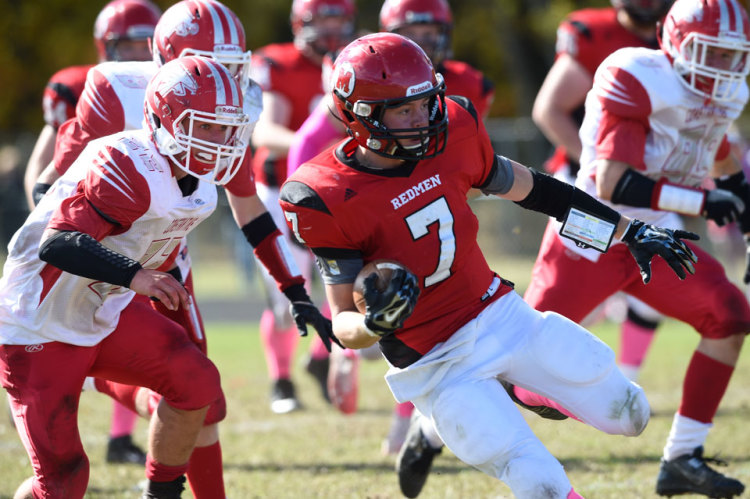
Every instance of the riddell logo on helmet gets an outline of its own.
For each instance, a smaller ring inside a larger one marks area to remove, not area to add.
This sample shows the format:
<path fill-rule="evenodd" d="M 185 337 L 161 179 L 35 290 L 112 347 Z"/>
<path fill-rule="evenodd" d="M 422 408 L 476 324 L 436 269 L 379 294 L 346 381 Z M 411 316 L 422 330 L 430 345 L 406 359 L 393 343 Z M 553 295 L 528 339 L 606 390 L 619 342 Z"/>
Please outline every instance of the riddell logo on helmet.
<path fill-rule="evenodd" d="M 240 53 L 242 52 L 241 48 L 237 45 L 225 44 L 220 45 L 214 45 L 213 52 L 218 53 Z"/>
<path fill-rule="evenodd" d="M 432 83 L 428 81 L 424 82 L 407 88 L 406 92 L 406 96 L 411 96 L 426 92 L 427 91 L 432 89 L 433 87 Z"/>
<path fill-rule="evenodd" d="M 238 115 L 242 113 L 242 109 L 238 107 L 234 106 L 227 106 L 221 105 L 216 107 L 214 112 L 218 115 L 224 115 L 228 114 L 233 115 Z"/>

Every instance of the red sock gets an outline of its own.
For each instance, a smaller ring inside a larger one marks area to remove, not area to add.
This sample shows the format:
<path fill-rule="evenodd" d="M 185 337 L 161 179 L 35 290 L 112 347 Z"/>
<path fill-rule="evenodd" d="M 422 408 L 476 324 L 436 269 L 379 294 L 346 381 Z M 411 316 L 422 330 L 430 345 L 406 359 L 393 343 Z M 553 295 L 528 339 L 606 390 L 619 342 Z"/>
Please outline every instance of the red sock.
<path fill-rule="evenodd" d="M 682 400 L 678 412 L 681 415 L 703 423 L 711 423 L 725 392 L 734 370 L 733 366 L 727 365 L 696 351 L 693 356 L 688 367 L 683 384 L 683 391 Z"/>
<path fill-rule="evenodd" d="M 123 384 L 99 378 L 94 378 L 94 383 L 97 390 L 98 391 L 105 394 L 126 407 L 131 411 L 136 412 L 135 405 L 135 399 L 140 387 L 136 386 Z"/>
<path fill-rule="evenodd" d="M 174 480 L 185 474 L 188 467 L 188 463 L 177 466 L 169 466 L 161 464 L 155 461 L 149 453 L 146 462 L 146 477 L 153 482 L 169 482 Z"/>
<path fill-rule="evenodd" d="M 581 421 L 576 416 L 560 405 L 552 400 L 540 395 L 517 386 L 513 387 L 516 397 L 524 403 L 530 406 L 545 406 L 553 408 L 570 417 L 579 421 Z"/>
<path fill-rule="evenodd" d="M 225 499 L 225 492 L 223 479 L 222 454 L 220 442 L 204 447 L 197 447 L 194 449 L 188 464 L 187 475 L 188 482 L 195 499 Z"/>
<path fill-rule="evenodd" d="M 410 417 L 414 409 L 413 403 L 409 402 L 402 403 L 397 403 L 394 409 L 394 411 L 398 416 L 403 418 Z"/>

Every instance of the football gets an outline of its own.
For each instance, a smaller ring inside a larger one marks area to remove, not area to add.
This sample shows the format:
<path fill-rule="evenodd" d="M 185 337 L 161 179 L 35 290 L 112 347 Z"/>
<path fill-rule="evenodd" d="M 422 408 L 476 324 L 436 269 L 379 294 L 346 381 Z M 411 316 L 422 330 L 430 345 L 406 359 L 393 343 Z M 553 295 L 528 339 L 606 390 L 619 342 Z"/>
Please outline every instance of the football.
<path fill-rule="evenodd" d="M 358 311 L 364 314 L 366 311 L 366 305 L 364 297 L 364 280 L 373 273 L 377 274 L 376 287 L 379 291 L 384 291 L 390 282 L 394 270 L 401 268 L 409 272 L 411 271 L 398 261 L 385 259 L 379 259 L 366 264 L 360 271 L 355 280 L 353 288 L 353 299 Z"/>

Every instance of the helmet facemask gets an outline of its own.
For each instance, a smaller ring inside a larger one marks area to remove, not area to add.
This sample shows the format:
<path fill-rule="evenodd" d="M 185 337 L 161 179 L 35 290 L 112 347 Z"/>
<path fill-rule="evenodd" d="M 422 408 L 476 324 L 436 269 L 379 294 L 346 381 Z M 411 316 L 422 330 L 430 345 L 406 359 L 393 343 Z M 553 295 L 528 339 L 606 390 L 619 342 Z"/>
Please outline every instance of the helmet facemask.
<path fill-rule="evenodd" d="M 717 101 L 728 101 L 735 97 L 744 83 L 750 69 L 750 43 L 743 39 L 723 36 L 715 37 L 693 32 L 688 34 L 678 49 L 670 44 L 667 37 L 666 46 L 673 58 L 673 66 L 676 72 L 682 76 L 681 81 L 692 91 L 704 97 Z M 728 50 L 734 52 L 731 62 L 727 68 L 721 68 L 711 65 L 707 58 L 711 52 Z"/>
<path fill-rule="evenodd" d="M 210 58 L 226 67 L 243 89 L 248 86 L 250 79 L 250 67 L 252 51 L 242 51 L 240 47 L 235 45 L 216 45 L 213 51 L 207 51 L 188 48 L 184 49 L 179 57 L 190 56 L 198 56 Z"/>
<path fill-rule="evenodd" d="M 411 161 L 432 158 L 442 153 L 446 145 L 448 120 L 445 101 L 445 85 L 441 74 L 436 74 L 438 84 L 430 90 L 406 98 L 402 97 L 375 101 L 359 100 L 353 103 L 347 101 L 334 89 L 336 96 L 344 101 L 350 120 L 358 122 L 368 135 L 364 143 L 358 140 L 363 146 L 379 155 L 389 158 Z M 428 97 L 429 123 L 424 127 L 397 129 L 385 127 L 383 120 L 386 110 L 399 107 L 409 102 Z M 357 134 L 350 126 L 350 134 Z M 403 145 L 414 140 L 414 145 Z"/>

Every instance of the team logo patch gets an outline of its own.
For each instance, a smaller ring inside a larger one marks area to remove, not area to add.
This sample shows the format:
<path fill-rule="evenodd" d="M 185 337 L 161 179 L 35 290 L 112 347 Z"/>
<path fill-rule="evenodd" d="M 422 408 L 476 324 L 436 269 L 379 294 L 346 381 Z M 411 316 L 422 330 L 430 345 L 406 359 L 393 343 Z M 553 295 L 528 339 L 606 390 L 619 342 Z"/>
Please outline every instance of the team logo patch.
<path fill-rule="evenodd" d="M 41 344 L 31 344 L 33 345 L 29 345 L 25 346 L 24 350 L 29 353 L 36 353 L 42 351 L 45 347 Z"/>
<path fill-rule="evenodd" d="M 348 62 L 342 62 L 341 64 L 336 66 L 333 77 L 333 87 L 344 97 L 349 97 L 354 90 L 356 79 L 355 73 L 352 65 Z"/>

